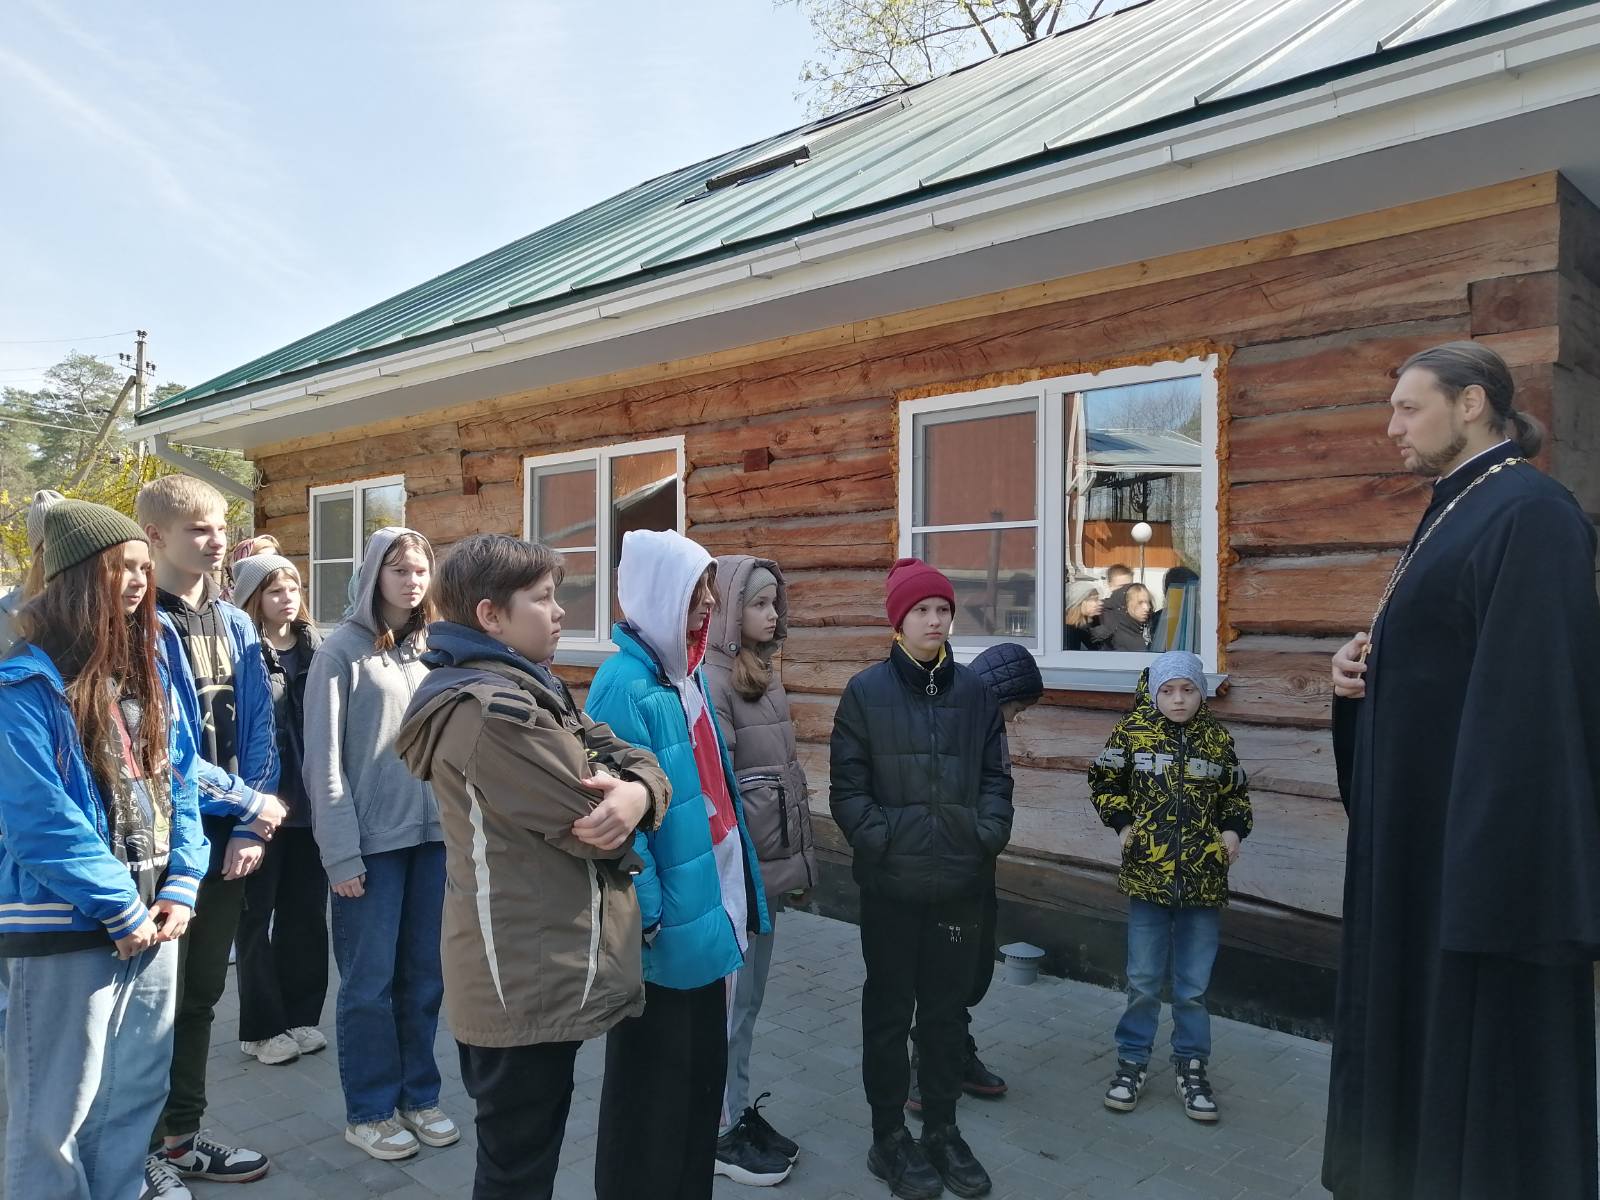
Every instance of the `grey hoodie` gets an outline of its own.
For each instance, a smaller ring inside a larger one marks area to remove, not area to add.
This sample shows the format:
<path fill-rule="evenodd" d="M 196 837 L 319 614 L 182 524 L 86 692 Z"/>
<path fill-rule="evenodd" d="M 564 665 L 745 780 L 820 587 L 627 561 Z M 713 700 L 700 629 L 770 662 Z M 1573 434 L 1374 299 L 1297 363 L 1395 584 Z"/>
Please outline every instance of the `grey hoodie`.
<path fill-rule="evenodd" d="M 419 659 L 424 649 L 421 634 L 385 652 L 374 648 L 378 632 L 371 616 L 383 558 L 397 537 L 415 531 L 385 526 L 368 539 L 351 610 L 315 653 L 306 682 L 303 780 L 311 808 L 315 835 L 330 884 L 343 883 L 365 873 L 364 856 L 443 840 L 437 804 L 429 785 L 414 778 L 394 748 L 407 706 L 428 671 Z"/>

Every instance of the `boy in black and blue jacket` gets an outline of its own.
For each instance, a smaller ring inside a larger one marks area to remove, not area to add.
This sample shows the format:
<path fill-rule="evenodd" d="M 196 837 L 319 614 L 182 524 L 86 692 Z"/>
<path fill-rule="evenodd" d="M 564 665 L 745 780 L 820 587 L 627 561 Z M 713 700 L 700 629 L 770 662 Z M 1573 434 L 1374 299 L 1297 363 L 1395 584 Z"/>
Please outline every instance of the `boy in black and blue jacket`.
<path fill-rule="evenodd" d="M 199 1135 L 206 1106 L 205 1075 L 215 1006 L 225 987 L 229 954 L 243 904 L 244 878 L 260 864 L 264 845 L 286 813 L 275 794 L 279 772 L 270 688 L 256 630 L 244 612 L 222 601 L 213 575 L 226 553 L 226 505 L 220 492 L 196 478 L 174 474 L 145 484 L 136 500 L 136 516 L 149 538 L 155 565 L 163 648 L 173 674 L 181 707 L 199 748 L 198 780 L 203 829 L 211 845 L 209 868 L 200 888 L 197 915 L 180 947 L 181 1001 L 176 1018 L 170 1096 L 154 1138 L 147 1170 L 153 1191 L 162 1175 L 248 1183 L 266 1174 L 270 1164 L 264 1153 L 222 1145 Z"/>

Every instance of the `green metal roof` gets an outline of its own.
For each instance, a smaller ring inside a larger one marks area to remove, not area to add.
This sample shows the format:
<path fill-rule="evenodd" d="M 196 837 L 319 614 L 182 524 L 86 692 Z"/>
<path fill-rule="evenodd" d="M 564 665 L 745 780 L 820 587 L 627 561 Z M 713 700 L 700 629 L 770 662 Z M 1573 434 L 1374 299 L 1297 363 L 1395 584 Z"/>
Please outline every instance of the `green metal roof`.
<path fill-rule="evenodd" d="M 705 160 L 640 185 L 175 396 L 143 414 L 151 419 L 457 336 L 516 317 L 529 316 L 816 229 L 1237 108 L 1481 32 L 1581 5 L 1523 0 L 1150 0 L 853 110 Z"/>

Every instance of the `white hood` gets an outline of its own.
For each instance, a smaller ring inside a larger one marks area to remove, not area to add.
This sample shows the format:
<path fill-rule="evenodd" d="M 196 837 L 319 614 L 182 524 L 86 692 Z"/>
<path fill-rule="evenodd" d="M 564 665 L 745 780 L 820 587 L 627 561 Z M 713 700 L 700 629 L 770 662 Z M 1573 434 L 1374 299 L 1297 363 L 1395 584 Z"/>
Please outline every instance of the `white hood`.
<path fill-rule="evenodd" d="M 625 618 L 652 651 L 682 699 L 691 732 L 704 709 L 704 699 L 689 675 L 689 648 L 686 621 L 697 582 L 713 562 L 709 553 L 695 542 L 674 532 L 638 530 L 625 533 L 617 575 L 618 599 Z"/>

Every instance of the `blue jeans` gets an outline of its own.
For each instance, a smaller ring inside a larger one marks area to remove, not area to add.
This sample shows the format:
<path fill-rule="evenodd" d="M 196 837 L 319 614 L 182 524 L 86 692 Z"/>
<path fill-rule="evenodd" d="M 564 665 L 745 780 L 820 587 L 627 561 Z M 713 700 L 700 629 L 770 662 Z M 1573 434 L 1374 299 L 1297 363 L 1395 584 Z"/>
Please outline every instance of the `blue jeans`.
<path fill-rule="evenodd" d="M 126 1200 L 139 1194 L 150 1136 L 168 1095 L 178 974 L 178 943 L 164 943 L 124 962 L 110 947 L 6 960 L 10 1006 L 5 1037 L 7 1117 L 4 1194 L 16 1197 L 49 1197 L 53 1200 Z"/>
<path fill-rule="evenodd" d="M 364 856 L 366 871 L 364 895 L 357 899 L 332 897 L 333 946 L 341 981 L 335 1011 L 341 1083 L 350 1125 L 387 1120 L 398 1108 L 413 1109 L 436 1105 L 442 1084 L 433 1049 L 443 995 L 440 942 L 445 857 L 443 843 L 433 842 L 404 849 Z"/>
<path fill-rule="evenodd" d="M 1170 978 L 1173 1022 L 1172 1047 L 1174 1060 L 1209 1059 L 1211 1052 L 1210 1018 L 1204 1002 L 1219 943 L 1220 910 L 1216 908 L 1172 908 L 1131 898 L 1128 925 L 1128 1004 L 1115 1034 L 1119 1058 L 1139 1064 L 1149 1063 L 1160 1016 L 1163 988 Z"/>

